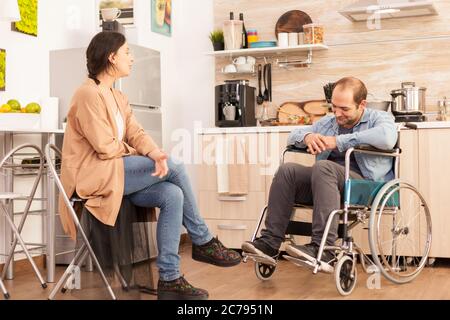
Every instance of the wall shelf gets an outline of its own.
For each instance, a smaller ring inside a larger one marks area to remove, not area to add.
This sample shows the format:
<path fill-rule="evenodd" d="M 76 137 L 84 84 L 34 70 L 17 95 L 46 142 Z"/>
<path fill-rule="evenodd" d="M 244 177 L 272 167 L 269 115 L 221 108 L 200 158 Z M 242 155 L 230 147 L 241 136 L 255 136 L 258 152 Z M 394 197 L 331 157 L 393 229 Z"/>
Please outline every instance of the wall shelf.
<path fill-rule="evenodd" d="M 206 55 L 218 57 L 230 57 L 242 55 L 247 55 L 251 54 L 255 55 L 262 54 L 260 55 L 271 54 L 283 54 L 295 52 L 300 52 L 328 50 L 328 46 L 324 44 L 315 44 L 311 45 L 302 45 L 291 47 L 276 47 L 258 48 L 254 48 L 234 50 L 228 50 L 208 52 L 207 51 Z"/>

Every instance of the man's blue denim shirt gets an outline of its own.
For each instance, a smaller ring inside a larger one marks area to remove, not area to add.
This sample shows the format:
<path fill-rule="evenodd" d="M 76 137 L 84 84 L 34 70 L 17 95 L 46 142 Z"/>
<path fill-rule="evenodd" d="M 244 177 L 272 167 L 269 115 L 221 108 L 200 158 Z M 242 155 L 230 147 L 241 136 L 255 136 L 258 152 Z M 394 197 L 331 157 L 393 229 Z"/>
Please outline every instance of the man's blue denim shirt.
<path fill-rule="evenodd" d="M 392 149 L 396 144 L 398 137 L 397 127 L 392 114 L 387 112 L 366 108 L 360 121 L 353 129 L 353 133 L 340 135 L 338 133 L 339 126 L 337 123 L 334 115 L 327 115 L 311 126 L 303 128 L 294 129 L 290 134 L 288 138 L 288 145 L 294 145 L 300 148 L 305 148 L 304 139 L 305 135 L 309 133 L 318 133 L 327 136 L 337 136 L 337 147 L 340 152 L 343 152 L 349 148 L 364 144 L 373 146 L 373 147 L 384 150 Z M 359 153 L 355 153 L 355 159 L 365 179 L 376 181 L 387 181 L 394 178 L 393 167 L 393 158 Z M 326 150 L 316 156 L 316 160 L 326 160 L 330 154 L 332 150 Z"/>

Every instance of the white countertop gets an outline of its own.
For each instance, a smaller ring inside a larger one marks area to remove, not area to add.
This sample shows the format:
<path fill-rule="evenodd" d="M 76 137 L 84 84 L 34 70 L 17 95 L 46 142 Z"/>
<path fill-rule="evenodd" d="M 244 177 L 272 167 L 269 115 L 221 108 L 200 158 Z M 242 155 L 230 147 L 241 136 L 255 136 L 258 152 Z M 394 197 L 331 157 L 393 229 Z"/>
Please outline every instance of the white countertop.
<path fill-rule="evenodd" d="M 0 128 L 0 133 L 26 133 L 30 134 L 35 133 L 39 134 L 48 133 L 52 133 L 63 134 L 65 130 L 61 129 L 33 129 L 15 128 L 9 127 L 7 128 Z"/>
<path fill-rule="evenodd" d="M 232 127 L 222 128 L 218 127 L 210 128 L 201 128 L 197 130 L 197 134 L 224 134 L 222 133 L 235 134 L 255 133 L 278 132 L 291 132 L 293 129 L 302 127 L 303 128 L 310 126 L 298 126 L 292 125 L 294 126 L 280 126 L 246 127 Z"/>
<path fill-rule="evenodd" d="M 238 134 L 255 133 L 286 132 L 290 132 L 296 128 L 305 128 L 310 126 L 294 126 L 275 126 L 253 127 L 234 127 L 222 128 L 218 127 L 210 128 L 201 128 L 195 132 L 198 134 Z M 414 125 L 419 129 L 449 128 L 450 128 L 450 121 L 433 121 L 429 122 L 424 122 L 412 123 L 413 127 Z M 398 125 L 401 130 L 406 129 L 411 129 L 412 127 L 405 127 L 405 123 L 398 123 Z"/>
<path fill-rule="evenodd" d="M 427 129 L 446 128 L 450 128 L 450 121 L 433 121 L 429 122 L 424 122 L 410 123 L 408 124 L 409 128 L 418 129 Z"/>

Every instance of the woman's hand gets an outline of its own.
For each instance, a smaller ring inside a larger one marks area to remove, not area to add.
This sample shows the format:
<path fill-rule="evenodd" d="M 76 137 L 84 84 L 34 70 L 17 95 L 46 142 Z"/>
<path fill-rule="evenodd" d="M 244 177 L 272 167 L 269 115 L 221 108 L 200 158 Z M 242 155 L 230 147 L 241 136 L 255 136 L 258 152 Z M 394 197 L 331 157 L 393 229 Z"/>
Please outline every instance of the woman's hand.
<path fill-rule="evenodd" d="M 158 149 L 150 153 L 149 155 L 155 162 L 155 172 L 151 174 L 153 175 L 151 176 L 157 176 L 161 179 L 167 175 L 169 170 L 168 167 L 167 161 L 168 157 L 165 153 Z"/>

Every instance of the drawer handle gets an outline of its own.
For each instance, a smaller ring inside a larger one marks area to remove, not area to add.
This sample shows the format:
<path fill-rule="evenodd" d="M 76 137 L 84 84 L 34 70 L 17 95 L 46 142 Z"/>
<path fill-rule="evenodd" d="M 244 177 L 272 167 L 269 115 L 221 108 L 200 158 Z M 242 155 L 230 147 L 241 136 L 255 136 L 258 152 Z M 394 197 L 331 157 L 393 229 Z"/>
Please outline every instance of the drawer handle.
<path fill-rule="evenodd" d="M 220 196 L 218 197 L 219 201 L 237 202 L 246 201 L 247 197 L 245 196 Z"/>
<path fill-rule="evenodd" d="M 249 228 L 245 225 L 218 225 L 218 229 L 225 230 L 246 230 Z"/>

